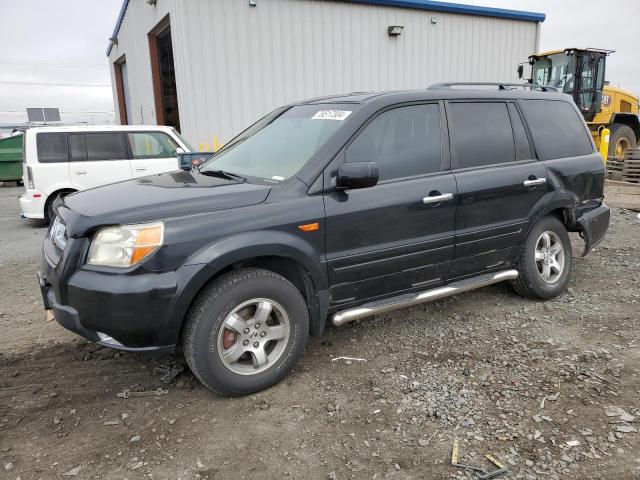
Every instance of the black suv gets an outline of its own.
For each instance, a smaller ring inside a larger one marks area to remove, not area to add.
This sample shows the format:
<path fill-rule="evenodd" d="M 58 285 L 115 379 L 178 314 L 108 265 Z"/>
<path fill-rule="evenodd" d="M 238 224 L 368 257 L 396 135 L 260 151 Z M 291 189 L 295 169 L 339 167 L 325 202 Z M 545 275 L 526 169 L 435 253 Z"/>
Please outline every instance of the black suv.
<path fill-rule="evenodd" d="M 609 209 L 603 202 L 604 168 L 589 131 L 571 98 L 563 94 L 501 87 L 483 89 L 441 85 L 420 91 L 351 94 L 310 100 L 279 108 L 251 126 L 200 167 L 123 182 L 70 195 L 56 205 L 57 214 L 44 243 L 44 272 L 39 276 L 45 304 L 62 326 L 102 345 L 125 350 L 148 351 L 182 350 L 194 374 L 209 388 L 224 395 L 241 395 L 267 388 L 282 379 L 301 357 L 309 335 L 321 335 L 329 317 L 335 325 L 509 279 L 519 294 L 536 300 L 556 297 L 568 284 L 573 255 L 567 231 L 579 231 L 585 242 L 583 256 L 602 240 L 609 225 Z"/>

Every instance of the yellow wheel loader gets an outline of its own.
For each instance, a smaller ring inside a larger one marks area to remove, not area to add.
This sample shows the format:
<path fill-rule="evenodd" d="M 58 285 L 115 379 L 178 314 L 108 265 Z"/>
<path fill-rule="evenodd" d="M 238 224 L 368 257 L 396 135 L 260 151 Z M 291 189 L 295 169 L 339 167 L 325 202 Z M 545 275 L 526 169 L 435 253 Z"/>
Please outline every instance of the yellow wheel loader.
<path fill-rule="evenodd" d="M 638 97 L 627 91 L 611 86 L 605 79 L 606 57 L 614 51 L 591 48 L 581 49 L 575 48 L 552 51 L 529 56 L 529 63 L 532 68 L 530 83 L 553 87 L 572 96 L 589 126 L 597 146 L 600 144 L 599 133 L 604 127 L 610 129 L 609 157 L 622 161 L 627 150 L 636 148 L 640 140 L 640 126 Z M 521 64 L 518 68 L 518 74 L 521 79 L 525 69 Z"/>

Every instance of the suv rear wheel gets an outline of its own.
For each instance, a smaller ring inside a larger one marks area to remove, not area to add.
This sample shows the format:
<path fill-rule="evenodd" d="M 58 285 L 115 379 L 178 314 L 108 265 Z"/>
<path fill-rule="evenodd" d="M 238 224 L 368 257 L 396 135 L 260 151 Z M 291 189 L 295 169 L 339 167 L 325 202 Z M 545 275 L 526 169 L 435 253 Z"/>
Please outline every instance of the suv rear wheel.
<path fill-rule="evenodd" d="M 528 235 L 518 263 L 519 278 L 513 282 L 516 292 L 525 297 L 544 300 L 553 298 L 560 294 L 567 286 L 572 266 L 572 251 L 569 236 L 564 226 L 556 217 L 548 216 L 541 219 L 531 230 Z"/>
<path fill-rule="evenodd" d="M 183 342 L 185 358 L 197 378 L 207 387 L 219 394 L 229 396 L 249 394 L 269 387 L 280 381 L 291 370 L 303 353 L 309 330 L 309 319 L 306 303 L 297 288 L 283 277 L 273 272 L 260 269 L 243 269 L 223 275 L 201 293 L 188 314 Z"/>

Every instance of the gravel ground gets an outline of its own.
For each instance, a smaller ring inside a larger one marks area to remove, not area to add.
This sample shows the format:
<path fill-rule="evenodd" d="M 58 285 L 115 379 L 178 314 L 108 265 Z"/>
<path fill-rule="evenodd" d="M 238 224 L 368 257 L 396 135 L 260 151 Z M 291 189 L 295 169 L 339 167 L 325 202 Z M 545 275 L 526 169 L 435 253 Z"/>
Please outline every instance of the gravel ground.
<path fill-rule="evenodd" d="M 34 274 L 40 262 L 39 247 L 46 228 L 40 223 L 18 219 L 17 188 L 0 188 L 0 366 L 0 479 L 46 479 L 61 475 L 105 479 L 141 478 L 172 479 L 288 478 L 389 479 L 473 478 L 470 472 L 449 465 L 453 438 L 459 439 L 460 462 L 493 469 L 483 455 L 492 454 L 510 470 L 502 479 L 640 479 L 640 260 L 637 244 L 640 239 L 640 222 L 635 213 L 615 208 L 607 241 L 586 259 L 576 258 L 569 291 L 550 302 L 522 300 L 503 284 L 351 324 L 311 340 L 303 361 L 284 382 L 260 394 L 237 399 L 220 398 L 202 387 L 178 358 L 159 358 L 121 353 L 93 345 L 45 320 Z M 161 388 L 168 390 L 162 396 L 118 398 L 118 392 Z M 367 361 L 336 359 L 341 356 L 356 357 Z"/>

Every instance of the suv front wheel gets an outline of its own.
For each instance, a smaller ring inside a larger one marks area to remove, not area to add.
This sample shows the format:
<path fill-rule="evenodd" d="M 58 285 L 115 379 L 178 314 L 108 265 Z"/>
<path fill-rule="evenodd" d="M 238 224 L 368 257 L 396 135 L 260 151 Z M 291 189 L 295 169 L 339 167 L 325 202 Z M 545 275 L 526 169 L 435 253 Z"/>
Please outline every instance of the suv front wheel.
<path fill-rule="evenodd" d="M 303 353 L 309 332 L 309 318 L 306 303 L 298 289 L 283 277 L 273 272 L 260 269 L 243 269 L 223 275 L 203 290 L 192 307 L 188 315 L 183 339 L 184 355 L 192 371 L 204 385 L 219 394 L 229 396 L 250 394 L 269 387 L 280 381 L 293 367 Z"/>
<path fill-rule="evenodd" d="M 519 276 L 513 283 L 516 292 L 525 297 L 544 300 L 553 298 L 560 294 L 566 287 L 569 280 L 572 264 L 572 250 L 569 236 L 564 226 L 556 217 L 548 216 L 541 219 L 529 232 L 518 263 Z"/>

